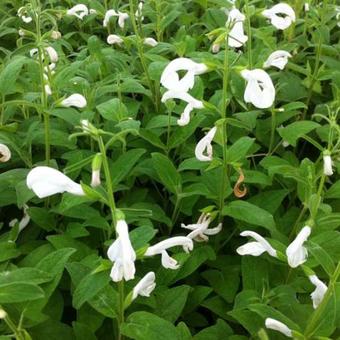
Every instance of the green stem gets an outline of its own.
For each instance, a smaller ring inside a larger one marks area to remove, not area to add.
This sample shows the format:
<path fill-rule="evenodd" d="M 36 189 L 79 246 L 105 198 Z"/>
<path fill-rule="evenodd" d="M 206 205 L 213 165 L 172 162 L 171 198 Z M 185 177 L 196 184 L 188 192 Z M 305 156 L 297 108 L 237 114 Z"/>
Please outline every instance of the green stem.
<path fill-rule="evenodd" d="M 3 320 L 4 320 L 7 325 L 11 330 L 14 333 L 16 340 L 25 340 L 25 337 L 21 334 L 20 330 L 11 319 L 8 314 L 7 314 Z M 2 309 L 1 306 L 0 308 Z"/>
<path fill-rule="evenodd" d="M 312 338 L 313 335 L 317 329 L 320 323 L 320 320 L 323 314 L 330 299 L 335 292 L 335 285 L 337 282 L 338 278 L 340 274 L 340 262 L 338 262 L 338 264 L 333 275 L 332 276 L 329 283 L 328 288 L 322 301 L 315 311 L 314 312 L 310 320 L 308 323 L 304 333 L 306 338 L 308 339 Z"/>
<path fill-rule="evenodd" d="M 274 141 L 276 126 L 276 115 L 275 110 L 272 109 L 271 111 L 272 115 L 271 124 L 271 130 L 270 141 L 268 154 L 270 155 L 272 152 L 273 147 L 274 145 Z"/>
<path fill-rule="evenodd" d="M 222 144 L 223 160 L 223 164 L 221 170 L 222 171 L 221 175 L 222 183 L 220 192 L 219 203 L 219 218 L 220 222 L 223 218 L 222 216 L 222 212 L 224 205 L 224 197 L 226 189 L 227 175 L 227 130 L 226 132 L 227 126 L 226 122 L 227 98 L 228 83 L 229 73 L 229 67 L 228 44 L 228 39 L 226 39 L 225 46 L 224 56 L 223 73 L 223 84 L 222 95 L 221 116 L 222 120 L 223 118 L 222 131 Z M 227 38 L 229 32 L 227 32 Z"/>
<path fill-rule="evenodd" d="M 247 25 L 247 29 L 248 39 L 247 43 L 248 61 L 248 66 L 251 70 L 252 68 L 252 37 L 251 30 L 250 15 L 249 11 L 248 0 L 246 0 L 246 7 Z"/>

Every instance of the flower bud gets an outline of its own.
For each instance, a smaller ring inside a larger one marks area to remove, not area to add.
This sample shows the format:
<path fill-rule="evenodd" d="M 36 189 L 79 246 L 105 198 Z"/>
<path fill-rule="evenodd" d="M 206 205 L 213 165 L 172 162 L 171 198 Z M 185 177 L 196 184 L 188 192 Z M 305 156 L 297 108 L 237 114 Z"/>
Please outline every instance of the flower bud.
<path fill-rule="evenodd" d="M 101 153 L 97 153 L 94 157 L 92 161 L 92 174 L 91 185 L 92 187 L 96 187 L 100 185 L 101 184 L 100 175 L 100 171 L 102 163 L 102 155 Z"/>
<path fill-rule="evenodd" d="M 329 151 L 324 151 L 323 155 L 323 159 L 324 175 L 329 176 L 333 175 L 332 162 L 331 156 Z"/>
<path fill-rule="evenodd" d="M 9 148 L 4 144 L 0 144 L 0 162 L 7 162 L 11 157 L 11 153 Z"/>

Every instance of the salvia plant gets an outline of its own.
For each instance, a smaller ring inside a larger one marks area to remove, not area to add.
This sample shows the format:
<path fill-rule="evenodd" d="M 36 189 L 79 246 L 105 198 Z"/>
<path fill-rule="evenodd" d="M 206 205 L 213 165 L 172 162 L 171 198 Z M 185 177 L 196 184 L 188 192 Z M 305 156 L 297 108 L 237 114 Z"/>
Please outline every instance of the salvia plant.
<path fill-rule="evenodd" d="M 340 4 L 333 0 L 280 1 L 262 0 L 81 0 L 1 0 L 0 5 L 0 202 L 1 210 L 0 267 L 0 339 L 69 339 L 206 340 L 279 339 L 338 339 L 340 334 Z"/>

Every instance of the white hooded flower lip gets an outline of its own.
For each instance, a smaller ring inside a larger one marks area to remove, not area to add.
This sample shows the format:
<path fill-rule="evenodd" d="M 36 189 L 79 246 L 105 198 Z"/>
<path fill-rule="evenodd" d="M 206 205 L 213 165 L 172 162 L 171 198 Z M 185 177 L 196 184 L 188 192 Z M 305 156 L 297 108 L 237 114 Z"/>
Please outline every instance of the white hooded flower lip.
<path fill-rule="evenodd" d="M 81 185 L 75 182 L 61 172 L 53 168 L 45 166 L 38 166 L 30 171 L 27 176 L 26 181 L 27 187 L 33 191 L 39 198 L 43 198 L 59 193 L 68 192 L 75 195 L 81 196 L 85 195 Z"/>
<path fill-rule="evenodd" d="M 17 14 L 22 21 L 26 23 L 30 23 L 33 19 L 32 17 L 26 15 L 27 13 L 26 8 L 24 7 L 20 7 L 17 12 Z"/>
<path fill-rule="evenodd" d="M 7 145 L 3 144 L 0 143 L 0 162 L 4 163 L 5 162 L 9 161 L 11 157 L 11 152 Z"/>
<path fill-rule="evenodd" d="M 87 102 L 84 96 L 80 94 L 76 93 L 75 93 L 64 99 L 61 103 L 61 105 L 65 107 L 69 107 L 73 106 L 79 108 L 84 108 L 87 104 Z"/>
<path fill-rule="evenodd" d="M 308 226 L 304 226 L 301 230 L 292 243 L 288 246 L 286 250 L 286 254 L 288 261 L 289 266 L 293 268 L 295 268 L 304 263 L 307 259 L 308 254 L 307 250 L 303 245 L 304 243 L 308 238 L 311 233 L 311 228 Z"/>
<path fill-rule="evenodd" d="M 207 71 L 208 69 L 206 65 L 202 63 L 197 63 L 188 58 L 176 58 L 169 63 L 165 68 L 162 73 L 160 81 L 163 86 L 169 90 L 182 91 L 186 92 L 194 87 L 195 75 L 199 75 Z M 187 72 L 181 80 L 177 72 L 182 70 L 187 71 Z"/>
<path fill-rule="evenodd" d="M 67 10 L 67 15 L 75 16 L 81 20 L 83 20 L 83 18 L 89 14 L 89 11 L 86 5 L 82 4 L 78 4 L 74 6 L 71 9 Z"/>
<path fill-rule="evenodd" d="M 198 160 L 203 161 L 211 161 L 213 156 L 213 151 L 211 143 L 216 133 L 217 129 L 218 128 L 214 127 L 197 143 L 195 150 L 195 155 Z M 204 153 L 205 149 L 207 154 L 206 156 Z"/>
<path fill-rule="evenodd" d="M 296 18 L 294 10 L 287 4 L 285 3 L 281 3 L 274 5 L 272 8 L 264 10 L 261 14 L 270 20 L 272 25 L 274 26 L 278 29 L 283 30 L 287 28 L 294 22 L 295 22 Z M 283 15 L 285 16 L 283 17 L 278 15 L 278 14 Z"/>
<path fill-rule="evenodd" d="M 129 14 L 127 13 L 118 11 L 118 24 L 120 28 L 124 28 L 125 24 L 125 21 L 129 18 Z"/>
<path fill-rule="evenodd" d="M 111 10 L 106 11 L 103 22 L 103 27 L 107 27 L 108 24 L 111 17 L 115 17 L 119 15 L 118 14 L 115 10 L 111 9 Z"/>
<path fill-rule="evenodd" d="M 132 296 L 132 300 L 136 299 L 138 295 L 141 296 L 149 297 L 151 293 L 155 288 L 156 287 L 155 278 L 155 273 L 151 271 L 144 276 L 133 289 Z"/>
<path fill-rule="evenodd" d="M 56 63 L 58 60 L 58 54 L 55 49 L 51 46 L 49 46 L 45 48 L 45 50 L 47 53 L 51 62 L 52 63 Z"/>
<path fill-rule="evenodd" d="M 264 70 L 258 69 L 252 70 L 245 70 L 241 71 L 241 75 L 247 82 L 246 88 L 244 94 L 244 99 L 246 103 L 252 103 L 256 107 L 262 109 L 271 107 L 273 105 L 275 98 L 275 90 L 274 86 L 270 77 Z"/>
<path fill-rule="evenodd" d="M 316 309 L 322 301 L 326 292 L 327 292 L 328 287 L 315 275 L 310 275 L 309 278 L 310 282 L 314 285 L 315 285 L 316 289 L 311 293 L 311 297 L 313 302 L 313 308 Z"/>
<path fill-rule="evenodd" d="M 186 253 L 190 252 L 193 248 L 193 242 L 190 238 L 182 236 L 177 236 L 162 241 L 154 245 L 149 247 L 143 256 L 153 256 L 161 253 L 161 261 L 164 268 L 173 269 L 173 270 L 179 268 L 177 261 L 169 256 L 166 249 L 177 246 L 181 246 Z"/>
<path fill-rule="evenodd" d="M 208 236 L 217 234 L 218 233 L 222 230 L 222 223 L 218 224 L 218 226 L 217 227 L 208 229 L 211 219 L 210 214 L 202 213 L 199 218 L 197 222 L 198 223 L 186 225 L 185 226 L 182 222 L 181 226 L 182 228 L 192 230 L 187 236 L 187 237 L 192 239 L 198 242 L 206 241 L 210 240 Z"/>
<path fill-rule="evenodd" d="M 118 236 L 109 248 L 107 252 L 108 257 L 114 264 L 111 271 L 110 275 L 113 281 L 116 282 L 120 281 L 124 278 L 126 281 L 134 278 L 135 272 L 135 266 L 134 262 L 136 259 L 136 255 L 131 243 L 129 236 L 128 227 L 127 223 L 123 220 L 118 220 L 116 227 L 116 232 Z"/>
<path fill-rule="evenodd" d="M 327 176 L 331 176 L 333 175 L 332 162 L 331 156 L 328 154 L 324 154 L 323 157 L 323 167 L 324 175 Z"/>
<path fill-rule="evenodd" d="M 228 44 L 230 47 L 234 47 L 238 48 L 242 46 L 248 39 L 248 38 L 244 33 L 243 23 L 245 19 L 245 17 L 238 9 L 234 8 L 229 12 L 227 24 L 231 25 L 231 29 L 228 36 Z"/>
<path fill-rule="evenodd" d="M 27 212 L 29 206 L 25 205 L 24 206 L 23 212 L 24 212 L 23 216 L 19 222 L 17 218 L 16 218 L 9 222 L 9 226 L 12 227 L 13 227 L 17 224 L 15 223 L 19 223 L 18 227 L 18 231 L 20 232 L 28 225 L 30 221 L 30 217 Z"/>
<path fill-rule="evenodd" d="M 114 34 L 112 34 L 107 37 L 107 43 L 111 45 L 118 44 L 116 45 L 121 45 L 123 43 L 123 39 L 119 36 Z"/>
<path fill-rule="evenodd" d="M 158 45 L 158 42 L 153 38 L 149 37 L 144 39 L 144 44 L 149 46 L 154 47 Z"/>
<path fill-rule="evenodd" d="M 281 322 L 275 319 L 270 318 L 266 318 L 265 323 L 266 328 L 278 331 L 279 332 L 280 332 L 288 337 L 292 337 L 292 331 L 288 326 Z"/>
<path fill-rule="evenodd" d="M 179 120 L 177 121 L 178 125 L 182 126 L 187 125 L 190 121 L 190 114 L 193 109 L 200 109 L 204 108 L 204 105 L 202 101 L 196 99 L 186 92 L 173 90 L 168 90 L 170 91 L 165 92 L 161 100 L 164 104 L 168 99 L 179 99 L 187 102 L 188 104 L 185 108 Z"/>
<path fill-rule="evenodd" d="M 236 252 L 240 255 L 245 255 L 258 256 L 265 252 L 274 257 L 277 257 L 277 251 L 271 246 L 269 242 L 265 240 L 262 236 L 255 232 L 251 231 L 244 231 L 239 235 L 245 237 L 249 236 L 253 238 L 257 241 L 255 242 L 250 242 L 243 245 L 237 248 Z"/>
<path fill-rule="evenodd" d="M 272 66 L 275 67 L 276 67 L 281 70 L 283 70 L 288 62 L 288 58 L 292 57 L 292 56 L 289 52 L 282 50 L 278 50 L 274 52 L 270 54 L 270 55 L 264 63 L 263 66 L 264 68 L 268 68 Z"/>

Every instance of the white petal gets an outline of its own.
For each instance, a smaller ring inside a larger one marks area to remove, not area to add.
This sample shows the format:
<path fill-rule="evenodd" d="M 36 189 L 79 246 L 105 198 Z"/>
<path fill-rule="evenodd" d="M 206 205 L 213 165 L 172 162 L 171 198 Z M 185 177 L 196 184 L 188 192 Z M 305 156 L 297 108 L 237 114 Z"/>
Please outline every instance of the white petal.
<path fill-rule="evenodd" d="M 107 43 L 111 45 L 116 44 L 121 45 L 119 44 L 123 43 L 123 39 L 117 35 L 113 34 L 112 34 L 107 37 Z"/>
<path fill-rule="evenodd" d="M 119 15 L 118 22 L 119 27 L 124 28 L 125 24 L 125 22 L 129 17 L 130 16 L 126 13 L 120 12 L 118 12 L 118 17 Z"/>
<path fill-rule="evenodd" d="M 165 92 L 163 96 L 162 95 L 162 100 L 161 100 L 163 103 L 170 99 L 179 99 L 185 101 L 192 106 L 192 108 L 198 109 L 202 109 L 204 106 L 202 101 L 198 100 L 193 97 L 188 93 L 183 91 L 170 90 L 166 92 Z"/>
<path fill-rule="evenodd" d="M 311 228 L 309 226 L 305 226 L 299 233 L 293 242 L 287 247 L 286 252 L 288 263 L 290 267 L 295 268 L 304 263 L 307 259 L 307 254 L 308 256 L 307 250 L 304 246 L 303 248 L 303 243 L 307 240 L 311 232 Z"/>
<path fill-rule="evenodd" d="M 244 256 L 244 255 L 259 256 L 265 252 L 266 252 L 266 248 L 265 248 L 258 242 L 249 242 L 237 248 L 236 251 L 239 255 Z"/>
<path fill-rule="evenodd" d="M 115 10 L 111 9 L 112 10 L 108 10 L 105 14 L 103 22 L 103 27 L 107 27 L 108 24 L 111 17 L 116 16 L 118 16 L 118 14 Z"/>
<path fill-rule="evenodd" d="M 83 4 L 78 4 L 76 5 L 67 11 L 67 14 L 73 16 L 75 16 L 81 20 L 83 19 L 83 17 L 88 15 L 89 13 L 87 6 Z"/>
<path fill-rule="evenodd" d="M 310 275 L 309 278 L 312 284 L 316 286 L 316 289 L 311 293 L 311 297 L 313 302 L 313 308 L 316 309 L 322 301 L 327 290 L 328 289 L 326 285 L 315 275 Z"/>
<path fill-rule="evenodd" d="M 206 229 L 204 232 L 204 234 L 208 235 L 211 236 L 209 235 L 214 235 L 218 233 L 222 230 L 222 225 L 223 227 L 222 223 L 220 223 L 214 228 Z"/>
<path fill-rule="evenodd" d="M 189 124 L 190 120 L 190 114 L 193 109 L 192 105 L 190 104 L 188 104 L 185 108 L 180 117 L 177 121 L 177 124 L 180 126 L 184 126 L 188 124 Z"/>
<path fill-rule="evenodd" d="M 288 337 L 292 337 L 292 331 L 283 323 L 277 320 L 270 318 L 266 318 L 265 323 L 266 328 L 278 331 L 287 336 Z"/>
<path fill-rule="evenodd" d="M 296 19 L 294 10 L 287 4 L 283 3 L 279 3 L 281 4 L 274 5 L 271 9 L 265 10 L 262 13 L 265 17 L 271 20 L 272 25 L 276 27 L 278 29 L 283 30 L 289 27 Z M 276 14 L 285 15 L 284 17 L 280 16 Z"/>
<path fill-rule="evenodd" d="M 0 162 L 6 162 L 10 160 L 11 156 L 11 152 L 9 148 L 4 144 L 1 144 L 0 142 Z"/>
<path fill-rule="evenodd" d="M 212 159 L 212 150 L 211 143 L 214 137 L 217 130 L 217 129 L 218 128 L 214 127 L 197 143 L 195 150 L 195 155 L 198 160 L 203 161 L 211 161 Z M 207 155 L 204 155 L 205 150 L 208 150 Z"/>
<path fill-rule="evenodd" d="M 323 156 L 323 160 L 324 174 L 326 176 L 332 176 L 333 174 L 332 164 L 332 160 L 330 155 L 327 154 Z"/>
<path fill-rule="evenodd" d="M 280 50 L 273 52 L 264 63 L 262 67 L 267 68 L 273 66 L 283 70 L 288 61 L 288 58 L 292 56 L 291 55 L 289 52 L 283 50 Z"/>
<path fill-rule="evenodd" d="M 100 173 L 100 169 L 98 170 L 93 170 L 92 172 L 91 183 L 91 187 L 97 187 L 101 184 Z"/>
<path fill-rule="evenodd" d="M 78 93 L 71 95 L 62 101 L 61 104 L 62 106 L 67 107 L 73 106 L 79 108 L 84 108 L 87 104 L 85 97 L 80 94 L 76 94 Z"/>
<path fill-rule="evenodd" d="M 50 59 L 51 63 L 56 63 L 58 60 L 58 54 L 54 48 L 50 46 L 49 46 L 45 48 L 45 50 L 47 53 Z"/>
<path fill-rule="evenodd" d="M 147 256 L 151 256 L 162 253 L 162 251 L 172 247 L 178 246 L 182 246 L 185 252 L 186 251 L 187 252 L 192 250 L 193 248 L 193 244 L 192 240 L 187 237 L 181 236 L 177 236 L 162 241 L 148 248 L 144 255 Z"/>
<path fill-rule="evenodd" d="M 158 42 L 153 38 L 149 37 L 144 39 L 144 44 L 148 45 L 152 47 L 154 47 L 158 45 Z"/>
<path fill-rule="evenodd" d="M 179 268 L 180 267 L 177 261 L 168 255 L 168 254 L 164 249 L 161 253 L 161 262 L 163 267 L 167 269 L 170 269 L 175 270 Z"/>
<path fill-rule="evenodd" d="M 155 278 L 155 273 L 153 272 L 149 272 L 142 278 L 134 288 L 133 291 L 132 296 L 132 300 L 134 300 L 138 295 L 143 296 L 149 297 L 151 293 L 154 289 L 156 287 Z"/>
<path fill-rule="evenodd" d="M 36 195 L 40 198 L 47 197 L 59 193 L 68 192 L 72 194 L 81 196 L 85 194 L 80 184 L 73 181 L 68 177 L 61 172 L 55 169 L 49 167 L 43 166 L 38 166 L 30 171 L 27 176 L 26 182 L 29 189 L 33 190 Z"/>
<path fill-rule="evenodd" d="M 244 231 L 239 235 L 244 237 L 248 237 L 247 236 L 254 238 L 262 247 L 263 248 L 268 252 L 268 254 L 274 257 L 277 257 L 277 253 L 275 249 L 271 246 L 269 242 L 265 240 L 262 236 L 255 232 L 251 231 Z M 258 252 L 260 248 L 259 247 L 254 245 L 255 248 L 254 249 Z M 257 256 L 259 255 L 255 255 L 253 256 Z"/>

